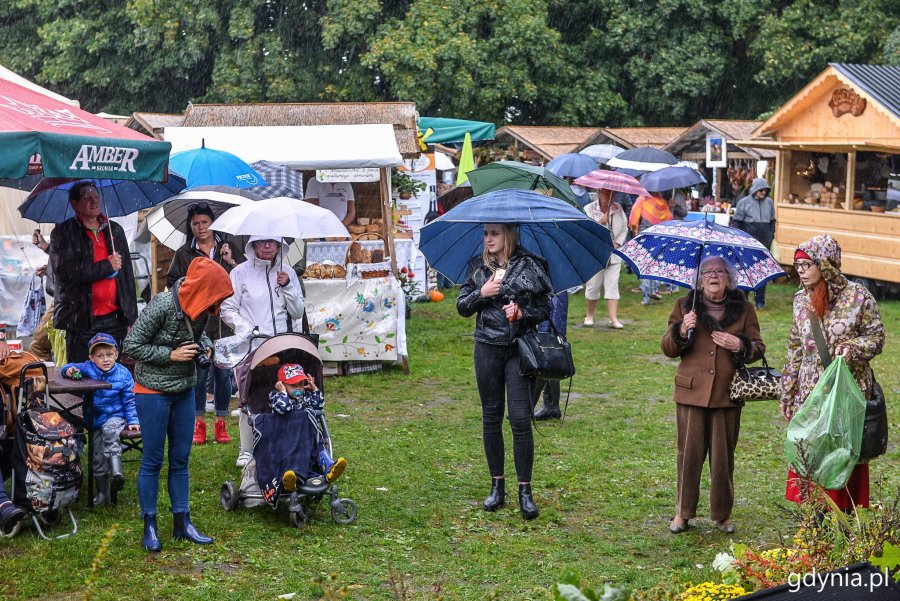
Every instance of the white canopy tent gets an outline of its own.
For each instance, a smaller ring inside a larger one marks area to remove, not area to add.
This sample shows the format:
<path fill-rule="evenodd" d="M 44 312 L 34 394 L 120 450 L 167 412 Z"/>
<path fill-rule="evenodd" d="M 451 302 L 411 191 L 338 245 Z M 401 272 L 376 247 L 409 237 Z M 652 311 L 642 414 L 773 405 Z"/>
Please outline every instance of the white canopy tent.
<path fill-rule="evenodd" d="M 402 158 L 397 143 L 393 126 L 389 124 L 364 124 L 359 125 L 190 127 L 164 128 L 164 139 L 172 144 L 172 153 L 199 148 L 204 141 L 207 147 L 232 153 L 248 163 L 263 160 L 285 165 L 298 170 L 368 168 L 385 168 L 402 164 Z"/>

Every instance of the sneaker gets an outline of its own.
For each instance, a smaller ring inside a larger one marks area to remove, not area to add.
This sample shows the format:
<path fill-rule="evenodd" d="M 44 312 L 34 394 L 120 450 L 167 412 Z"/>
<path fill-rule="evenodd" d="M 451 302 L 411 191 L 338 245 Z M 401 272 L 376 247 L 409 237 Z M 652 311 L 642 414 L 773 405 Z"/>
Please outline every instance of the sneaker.
<path fill-rule="evenodd" d="M 608 327 L 612 328 L 613 329 L 621 329 L 624 327 L 623 324 L 617 321 L 608 320 Z"/>
<path fill-rule="evenodd" d="M 594 319 L 591 317 L 585 317 L 584 322 L 583 322 L 585 326 L 593 326 L 594 324 Z"/>
<path fill-rule="evenodd" d="M 282 479 L 283 489 L 288 492 L 292 492 L 296 490 L 297 482 L 297 478 L 296 474 L 293 470 L 289 470 L 284 473 Z"/>
<path fill-rule="evenodd" d="M 193 445 L 202 445 L 206 443 L 207 435 L 207 424 L 203 421 L 195 421 L 195 427 L 193 437 Z"/>
<path fill-rule="evenodd" d="M 657 292 L 658 293 L 654 293 L 650 294 L 650 298 L 656 300 L 662 300 L 662 296 Z"/>
<path fill-rule="evenodd" d="M 246 466 L 250 461 L 253 457 L 251 453 L 247 451 L 241 451 L 238 456 L 236 462 L 236 466 L 241 468 Z"/>
<path fill-rule="evenodd" d="M 10 500 L 0 504 L 0 529 L 3 533 L 8 535 L 21 520 L 27 516 L 26 512 L 14 504 Z"/>
<path fill-rule="evenodd" d="M 339 457 L 331 466 L 325 475 L 326 477 L 326 482 L 331 483 L 338 479 L 346 467 L 346 461 L 343 457 Z"/>
<path fill-rule="evenodd" d="M 214 424 L 214 436 L 216 444 L 228 444 L 232 442 L 232 440 L 228 434 L 226 429 L 226 425 L 224 421 L 217 420 Z"/>

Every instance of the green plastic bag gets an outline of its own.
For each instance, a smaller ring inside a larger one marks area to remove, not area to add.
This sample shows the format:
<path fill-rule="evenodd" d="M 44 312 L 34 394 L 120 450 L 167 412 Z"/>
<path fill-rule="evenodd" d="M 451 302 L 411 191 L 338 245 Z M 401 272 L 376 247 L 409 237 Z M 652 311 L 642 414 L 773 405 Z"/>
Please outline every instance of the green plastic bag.
<path fill-rule="evenodd" d="M 806 476 L 826 489 L 833 490 L 844 488 L 854 468 L 858 462 L 866 409 L 866 401 L 843 357 L 838 356 L 825 371 L 805 402 L 793 417 L 788 427 L 785 454 L 795 473 Z M 797 446 L 803 446 L 807 465 L 802 465 Z"/>

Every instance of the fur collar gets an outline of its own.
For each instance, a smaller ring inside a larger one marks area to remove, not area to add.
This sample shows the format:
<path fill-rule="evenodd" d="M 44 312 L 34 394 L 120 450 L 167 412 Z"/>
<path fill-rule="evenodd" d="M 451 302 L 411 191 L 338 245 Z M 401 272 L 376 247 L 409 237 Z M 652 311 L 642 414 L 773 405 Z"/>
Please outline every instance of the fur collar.
<path fill-rule="evenodd" d="M 736 322 L 744 312 L 746 303 L 743 293 L 738 290 L 731 290 L 726 292 L 725 303 L 725 311 L 721 321 L 717 321 L 710 315 L 706 312 L 705 305 L 699 295 L 696 300 L 696 311 L 699 323 L 709 332 L 718 331 L 723 331 Z M 685 306 L 685 313 L 689 312 L 694 302 L 694 296 L 703 293 L 699 291 L 692 291 L 684 298 Z"/>

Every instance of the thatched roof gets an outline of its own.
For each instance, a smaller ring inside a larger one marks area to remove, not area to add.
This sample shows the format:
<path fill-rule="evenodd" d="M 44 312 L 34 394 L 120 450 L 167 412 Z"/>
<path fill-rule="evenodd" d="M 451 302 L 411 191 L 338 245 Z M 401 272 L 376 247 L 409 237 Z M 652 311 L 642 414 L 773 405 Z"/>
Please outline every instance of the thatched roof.
<path fill-rule="evenodd" d="M 772 150 L 754 148 L 733 144 L 737 140 L 747 140 L 751 138 L 753 132 L 761 125 L 762 121 L 740 120 L 725 120 L 705 119 L 699 121 L 679 136 L 670 142 L 664 149 L 680 157 L 687 152 L 697 155 L 701 153 L 705 154 L 706 137 L 708 133 L 716 134 L 727 140 L 730 146 L 735 148 L 754 159 L 774 159 L 778 153 Z M 731 147 L 728 156 L 733 156 Z"/>
<path fill-rule="evenodd" d="M 512 138 L 524 146 L 538 153 L 546 159 L 550 160 L 561 154 L 572 152 L 586 139 L 590 137 L 599 130 L 595 127 L 567 127 L 545 126 L 505 126 L 496 131 L 495 139 L 499 142 Z"/>
<path fill-rule="evenodd" d="M 413 158 L 418 156 L 416 104 L 411 102 L 380 102 L 359 103 L 204 104 L 194 104 L 187 107 L 182 126 L 189 127 L 295 126 L 386 124 L 393 125 L 399 150 L 404 158 Z"/>
<path fill-rule="evenodd" d="M 136 112 L 125 122 L 125 126 L 160 140 L 163 139 L 162 133 L 165 128 L 181 126 L 184 116 L 180 114 L 173 114 Z"/>
<path fill-rule="evenodd" d="M 688 129 L 684 127 L 629 127 L 627 128 L 601 128 L 593 135 L 578 146 L 576 152 L 594 144 L 613 144 L 628 149 L 639 147 L 645 147 L 662 148 Z"/>

